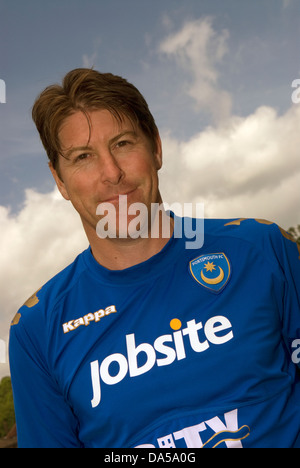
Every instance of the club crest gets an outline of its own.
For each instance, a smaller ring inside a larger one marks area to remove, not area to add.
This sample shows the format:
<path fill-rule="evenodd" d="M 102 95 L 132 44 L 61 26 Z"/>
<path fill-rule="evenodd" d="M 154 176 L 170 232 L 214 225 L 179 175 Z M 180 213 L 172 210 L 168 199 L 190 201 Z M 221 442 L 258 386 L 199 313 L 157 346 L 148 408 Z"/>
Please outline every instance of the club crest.
<path fill-rule="evenodd" d="M 231 274 L 231 268 L 230 263 L 228 259 L 224 253 L 215 253 L 211 254 L 205 254 L 198 257 L 189 262 L 189 270 L 192 276 L 199 284 L 215 293 L 221 292 L 228 282 L 230 278 Z"/>

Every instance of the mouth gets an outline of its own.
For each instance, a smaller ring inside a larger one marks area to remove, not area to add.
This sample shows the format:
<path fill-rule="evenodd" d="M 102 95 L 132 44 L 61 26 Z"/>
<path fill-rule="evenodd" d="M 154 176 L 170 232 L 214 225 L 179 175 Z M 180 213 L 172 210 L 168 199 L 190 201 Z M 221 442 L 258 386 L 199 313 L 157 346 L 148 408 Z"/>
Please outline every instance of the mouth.
<path fill-rule="evenodd" d="M 120 193 L 102 201 L 101 203 L 108 203 L 117 204 L 120 202 L 120 198 L 118 197 L 126 197 L 127 199 L 133 195 L 136 190 L 136 188 L 133 189 L 126 192 Z"/>

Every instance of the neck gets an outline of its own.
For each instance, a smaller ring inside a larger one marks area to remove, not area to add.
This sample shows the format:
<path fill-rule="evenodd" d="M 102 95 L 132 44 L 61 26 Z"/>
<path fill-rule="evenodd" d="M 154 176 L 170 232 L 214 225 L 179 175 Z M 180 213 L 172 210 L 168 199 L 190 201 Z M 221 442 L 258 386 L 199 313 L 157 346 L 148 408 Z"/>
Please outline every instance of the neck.
<path fill-rule="evenodd" d="M 122 270 L 143 262 L 160 252 L 169 240 L 173 233 L 174 225 L 174 220 L 163 211 L 159 213 L 156 222 L 158 222 L 155 238 L 149 231 L 147 238 L 139 237 L 135 239 L 130 237 L 125 238 L 108 238 L 102 239 L 98 237 L 95 230 L 89 227 L 85 227 L 86 232 L 94 258 L 104 267 L 111 270 Z"/>

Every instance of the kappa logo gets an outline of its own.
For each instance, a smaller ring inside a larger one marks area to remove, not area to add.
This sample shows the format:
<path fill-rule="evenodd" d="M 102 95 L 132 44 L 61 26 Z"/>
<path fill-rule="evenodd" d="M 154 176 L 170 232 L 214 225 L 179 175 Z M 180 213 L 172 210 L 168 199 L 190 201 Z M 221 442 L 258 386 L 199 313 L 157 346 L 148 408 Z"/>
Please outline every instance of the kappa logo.
<path fill-rule="evenodd" d="M 75 320 L 72 320 L 63 324 L 62 325 L 64 334 L 68 333 L 71 331 L 75 330 L 80 326 L 84 325 L 87 326 L 93 321 L 97 323 L 98 322 L 104 317 L 117 312 L 115 305 L 112 305 L 105 308 L 106 309 L 101 309 L 94 313 L 89 313 Z"/>
<path fill-rule="evenodd" d="M 215 253 L 211 254 L 205 254 L 200 256 L 193 260 L 189 264 L 189 270 L 194 280 L 204 287 L 215 293 L 221 292 L 229 281 L 231 274 L 231 268 L 230 263 L 228 259 L 224 253 Z"/>

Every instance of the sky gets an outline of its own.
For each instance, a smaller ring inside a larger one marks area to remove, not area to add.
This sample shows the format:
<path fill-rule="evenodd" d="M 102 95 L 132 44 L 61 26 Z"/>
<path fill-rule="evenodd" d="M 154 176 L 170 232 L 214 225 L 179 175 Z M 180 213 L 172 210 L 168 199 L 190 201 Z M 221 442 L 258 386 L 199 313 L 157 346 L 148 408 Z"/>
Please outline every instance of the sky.
<path fill-rule="evenodd" d="M 59 82 L 70 69 L 81 67 L 93 67 L 102 72 L 110 72 L 125 77 L 143 93 L 154 116 L 162 138 L 164 163 L 160 173 L 160 184 L 163 200 L 169 203 L 204 203 L 205 217 L 222 218 L 250 217 L 270 219 L 287 229 L 300 223 L 300 155 L 300 91 L 291 86 L 300 76 L 300 0 L 30 0 L 0 0 L 0 81 L 0 134 L 0 350 L 7 346 L 9 325 L 16 311 L 33 292 L 70 262 L 88 245 L 77 214 L 57 192 L 47 162 L 47 158 L 31 118 L 31 108 L 36 97 L 46 86 Z M 7 356 L 0 358 L 0 377 L 8 374 Z"/>

